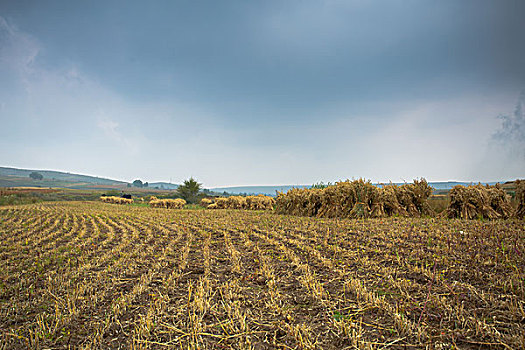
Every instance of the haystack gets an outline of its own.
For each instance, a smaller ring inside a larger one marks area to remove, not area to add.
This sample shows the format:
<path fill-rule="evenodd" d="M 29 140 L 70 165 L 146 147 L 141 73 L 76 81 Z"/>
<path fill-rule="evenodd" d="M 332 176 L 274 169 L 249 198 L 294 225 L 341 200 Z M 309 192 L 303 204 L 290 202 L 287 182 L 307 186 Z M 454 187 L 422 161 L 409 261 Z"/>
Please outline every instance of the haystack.
<path fill-rule="evenodd" d="M 150 207 L 155 208 L 176 209 L 182 209 L 186 203 L 187 202 L 183 199 L 178 198 L 176 199 L 156 199 L 154 196 L 149 202 Z"/>
<path fill-rule="evenodd" d="M 215 207 L 210 209 L 227 209 L 228 207 L 228 198 L 226 197 L 215 198 Z"/>
<path fill-rule="evenodd" d="M 227 198 L 227 208 L 230 209 L 242 209 L 246 208 L 246 198 L 241 196 L 231 196 Z"/>
<path fill-rule="evenodd" d="M 209 209 L 238 209 L 261 210 L 272 210 L 275 203 L 275 201 L 272 197 L 261 195 L 256 196 L 250 196 L 244 197 L 240 196 L 220 197 L 214 199 L 214 203 L 211 203 L 206 206 Z"/>
<path fill-rule="evenodd" d="M 100 197 L 101 201 L 102 201 L 106 203 L 119 204 L 131 204 L 133 203 L 133 199 L 130 199 L 112 196 L 102 196 Z"/>
<path fill-rule="evenodd" d="M 402 207 L 397 198 L 398 186 L 390 184 L 378 189 L 376 196 L 373 201 L 373 204 L 371 208 L 371 217 L 377 217 L 400 216 L 408 216 L 408 213 L 403 206 Z"/>
<path fill-rule="evenodd" d="M 515 199 L 517 203 L 517 205 L 515 215 L 517 218 L 524 219 L 525 217 L 525 180 L 517 180 L 515 181 L 516 187 Z"/>
<path fill-rule="evenodd" d="M 355 204 L 350 212 L 348 217 L 353 218 L 367 218 L 371 216 L 371 209 L 375 200 L 377 200 L 377 194 L 378 190 L 370 181 L 366 181 L 363 179 L 353 181 L 354 194 L 353 192 L 353 199 Z"/>
<path fill-rule="evenodd" d="M 279 192 L 276 201 L 276 212 L 283 214 L 288 214 L 300 216 L 316 216 L 322 205 L 322 197 L 323 189 L 303 189 L 293 188 L 286 193 L 286 194 Z"/>
<path fill-rule="evenodd" d="M 205 208 L 206 208 L 213 203 L 213 200 L 212 200 L 208 198 L 202 198 L 200 202 L 200 206 L 204 207 Z"/>
<path fill-rule="evenodd" d="M 167 208 L 179 209 L 183 209 L 186 204 L 186 202 L 184 199 L 178 198 L 170 201 L 171 204 L 172 205 Z"/>
<path fill-rule="evenodd" d="M 370 215 L 373 197 L 375 198 L 377 189 L 370 182 L 363 179 L 337 182 L 334 186 L 327 187 L 320 192 L 322 205 L 317 215 L 319 217 L 335 217 L 354 218 L 369 217 Z"/>
<path fill-rule="evenodd" d="M 508 196 L 502 188 L 501 188 L 500 184 L 495 184 L 497 185 L 491 187 L 487 187 L 489 203 L 490 207 L 499 214 L 499 217 L 504 218 L 508 218 L 512 216 L 513 212 L 512 203 L 511 205 L 509 194 Z"/>
<path fill-rule="evenodd" d="M 422 178 L 419 180 L 415 179 L 412 183 L 406 183 L 400 186 L 395 186 L 397 199 L 399 203 L 408 214 L 409 216 L 416 217 L 423 215 L 432 215 L 434 214 L 428 203 L 428 199 L 431 195 L 433 190 L 428 184 L 426 180 Z"/>
<path fill-rule="evenodd" d="M 449 193 L 450 199 L 450 203 L 445 213 L 450 218 L 474 219 L 481 218 L 493 219 L 510 217 L 512 213 L 512 209 L 508 195 L 498 186 L 484 186 L 479 184 L 466 187 L 461 185 L 455 186 Z"/>
<path fill-rule="evenodd" d="M 323 189 L 292 189 L 285 194 L 279 193 L 276 202 L 276 211 L 283 214 L 324 217 L 355 218 L 381 217 L 394 215 L 411 216 L 431 215 L 432 211 L 427 201 L 432 192 L 431 188 L 424 179 L 415 180 L 413 184 L 405 184 L 401 186 L 389 185 L 379 188 L 373 185 L 370 181 L 361 179 L 357 180 L 337 182 L 334 186 L 330 186 Z"/>
<path fill-rule="evenodd" d="M 246 199 L 246 209 L 253 210 L 273 210 L 273 207 L 275 203 L 275 200 L 271 197 L 263 195 L 258 195 L 256 196 L 247 196 Z"/>

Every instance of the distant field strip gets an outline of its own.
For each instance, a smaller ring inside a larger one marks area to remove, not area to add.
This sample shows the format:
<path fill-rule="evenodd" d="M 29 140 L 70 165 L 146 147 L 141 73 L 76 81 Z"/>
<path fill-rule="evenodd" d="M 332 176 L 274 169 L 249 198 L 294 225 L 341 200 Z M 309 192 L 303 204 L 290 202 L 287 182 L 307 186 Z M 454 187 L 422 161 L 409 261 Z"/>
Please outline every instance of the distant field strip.
<path fill-rule="evenodd" d="M 325 219 L 279 215 L 266 211 L 222 210 L 176 210 L 123 206 L 94 202 L 56 202 L 0 207 L 0 349 L 134 348 L 141 349 L 413 349 L 430 347 L 436 349 L 525 349 L 525 224 L 518 220 L 473 221 L 438 219 L 392 218 L 360 220 Z"/>

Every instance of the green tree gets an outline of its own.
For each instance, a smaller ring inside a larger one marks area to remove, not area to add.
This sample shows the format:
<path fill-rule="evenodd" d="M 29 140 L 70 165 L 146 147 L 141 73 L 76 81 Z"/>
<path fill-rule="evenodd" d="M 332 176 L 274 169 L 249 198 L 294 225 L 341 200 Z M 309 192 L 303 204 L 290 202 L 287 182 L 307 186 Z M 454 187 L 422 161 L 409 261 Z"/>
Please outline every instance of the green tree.
<path fill-rule="evenodd" d="M 194 203 L 198 202 L 199 198 L 199 192 L 201 188 L 202 184 L 197 182 L 196 180 L 191 177 L 190 179 L 184 181 L 182 185 L 177 188 L 177 192 L 180 197 L 184 199 L 189 203 Z"/>
<path fill-rule="evenodd" d="M 35 180 L 41 180 L 43 179 L 43 175 L 37 172 L 31 172 L 29 175 L 29 177 Z"/>
<path fill-rule="evenodd" d="M 143 182 L 139 179 L 135 180 L 134 179 L 133 183 L 132 183 L 134 187 L 137 187 L 142 188 L 143 186 Z"/>

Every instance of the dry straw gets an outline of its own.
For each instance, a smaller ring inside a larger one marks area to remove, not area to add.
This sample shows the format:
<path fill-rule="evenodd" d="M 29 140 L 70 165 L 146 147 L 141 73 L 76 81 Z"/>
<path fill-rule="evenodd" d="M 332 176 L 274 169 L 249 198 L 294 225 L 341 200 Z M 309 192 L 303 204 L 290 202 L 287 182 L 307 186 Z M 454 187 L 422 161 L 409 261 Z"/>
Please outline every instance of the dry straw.
<path fill-rule="evenodd" d="M 245 209 L 246 207 L 246 198 L 241 196 L 231 196 L 227 198 L 226 205 L 228 209 Z"/>
<path fill-rule="evenodd" d="M 352 181 L 342 181 L 323 189 L 292 189 L 286 193 L 279 193 L 276 202 L 276 209 L 278 213 L 304 216 L 327 217 L 354 218 L 382 217 L 395 215 L 404 216 L 411 216 L 432 215 L 433 213 L 427 201 L 433 190 L 424 179 L 416 180 L 411 184 L 406 184 L 398 186 L 392 184 L 376 187 L 369 181 L 360 179 Z"/>
<path fill-rule="evenodd" d="M 477 184 L 478 185 L 467 186 L 457 185 L 449 192 L 450 200 L 450 204 L 448 208 L 445 212 L 447 217 L 451 218 L 474 219 L 483 218 L 490 219 L 507 218 L 511 217 L 513 212 L 509 197 L 501 187 L 497 184 L 493 186 Z"/>
<path fill-rule="evenodd" d="M 525 217 L 525 180 L 516 180 L 515 185 L 516 183 L 516 192 L 515 199 L 517 203 L 517 206 L 515 215 L 517 218 L 524 219 Z"/>
<path fill-rule="evenodd" d="M 257 195 L 259 196 L 247 196 L 246 199 L 246 209 L 253 210 L 273 210 L 273 208 L 275 204 L 275 200 L 271 197 L 262 195 Z"/>
<path fill-rule="evenodd" d="M 152 196 L 149 202 L 150 207 L 155 208 L 176 209 L 182 209 L 186 203 L 187 202 L 183 199 L 178 198 L 176 199 L 157 199 L 156 197 Z"/>
<path fill-rule="evenodd" d="M 220 197 L 214 199 L 214 203 L 206 205 L 208 209 L 236 209 L 259 210 L 273 210 L 274 205 L 275 201 L 272 197 L 261 195 L 256 196 L 250 196 L 244 197 L 240 196 Z"/>
<path fill-rule="evenodd" d="M 106 203 L 119 204 L 131 204 L 133 203 L 133 199 L 122 198 L 113 196 L 103 196 L 99 198 L 102 199 L 100 200 Z"/>
<path fill-rule="evenodd" d="M 203 198 L 200 202 L 200 206 L 201 206 L 205 208 L 206 208 L 213 203 L 213 200 L 212 200 L 208 198 Z"/>

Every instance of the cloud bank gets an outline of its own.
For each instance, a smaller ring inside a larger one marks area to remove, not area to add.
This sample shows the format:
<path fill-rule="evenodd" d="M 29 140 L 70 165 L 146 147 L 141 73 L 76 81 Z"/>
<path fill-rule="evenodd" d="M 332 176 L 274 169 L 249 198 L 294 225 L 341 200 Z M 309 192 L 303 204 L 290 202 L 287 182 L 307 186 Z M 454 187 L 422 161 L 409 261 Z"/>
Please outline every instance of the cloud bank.
<path fill-rule="evenodd" d="M 432 4 L 405 1 L 386 4 L 359 1 L 341 2 L 266 2 L 262 4 L 147 4 L 131 2 L 123 8 L 116 2 L 94 2 L 87 6 L 79 4 L 65 8 L 59 3 L 25 5 L 1 3 L 0 9 L 0 89 L 0 162 L 5 166 L 52 169 L 98 175 L 130 181 L 136 178 L 152 181 L 173 179 L 176 183 L 192 175 L 208 186 L 284 184 L 304 184 L 365 176 L 375 181 L 401 181 L 423 176 L 430 180 L 504 180 L 523 175 L 523 111 L 508 112 L 525 84 L 523 65 L 525 46 L 519 39 L 525 27 L 518 14 L 525 5 L 511 1 L 498 5 L 488 2 L 443 2 Z"/>
<path fill-rule="evenodd" d="M 520 96 L 513 112 L 508 114 L 503 114 L 499 116 L 499 126 L 488 141 L 484 159 L 481 166 L 479 167 L 480 171 L 489 174 L 494 178 L 523 178 L 525 173 L 525 115 L 523 109 L 525 105 L 525 92 L 522 92 Z"/>

